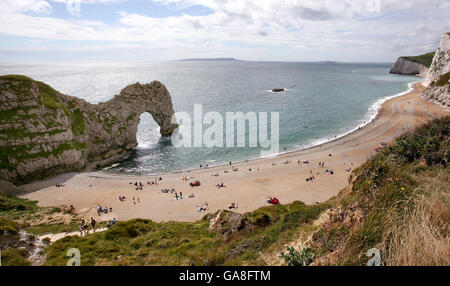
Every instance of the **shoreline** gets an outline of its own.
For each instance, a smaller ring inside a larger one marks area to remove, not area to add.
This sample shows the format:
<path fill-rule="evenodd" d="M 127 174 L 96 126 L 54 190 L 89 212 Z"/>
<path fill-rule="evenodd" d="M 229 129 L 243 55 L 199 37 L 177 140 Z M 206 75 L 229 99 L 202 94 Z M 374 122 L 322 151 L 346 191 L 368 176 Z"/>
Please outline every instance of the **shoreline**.
<path fill-rule="evenodd" d="M 272 155 L 261 157 L 250 158 L 232 162 L 232 164 L 248 163 L 260 160 L 275 158 L 282 155 L 304 151 L 313 148 L 318 147 L 343 138 L 365 127 L 374 121 L 378 116 L 380 110 L 385 102 L 397 97 L 403 96 L 413 91 L 416 84 L 424 84 L 427 79 L 417 76 L 422 79 L 420 80 L 408 83 L 408 89 L 393 95 L 390 95 L 380 99 L 373 103 L 368 109 L 365 116 L 369 116 L 367 120 L 362 119 L 363 123 L 352 128 L 348 128 L 346 132 L 336 135 L 336 137 L 329 140 L 321 139 L 320 138 L 305 146 L 304 148 L 275 153 Z M 138 178 L 145 176 L 152 177 L 164 176 L 166 175 L 187 173 L 200 170 L 210 170 L 230 165 L 227 163 L 222 163 L 215 165 L 211 165 L 207 168 L 200 168 L 196 167 L 191 169 L 171 171 L 158 173 L 148 173 L 142 172 L 144 174 L 139 174 L 140 172 L 129 172 L 131 173 L 109 171 L 112 167 L 112 165 L 121 164 L 119 162 L 107 167 L 92 171 L 94 172 L 123 177 Z M 372 115 L 369 114 L 371 109 L 375 109 Z"/>
<path fill-rule="evenodd" d="M 186 172 L 167 173 L 160 175 L 143 175 L 115 174 L 103 171 L 72 173 L 65 174 L 22 186 L 25 191 L 20 197 L 39 201 L 39 206 L 74 205 L 78 214 L 84 218 L 95 217 L 99 220 L 109 220 L 114 217 L 119 220 L 127 220 L 133 218 L 147 218 L 156 221 L 195 221 L 207 214 L 225 208 L 232 202 L 239 204 L 239 208 L 232 210 L 241 213 L 254 210 L 267 204 L 266 199 L 273 196 L 279 198 L 282 204 L 301 201 L 307 204 L 323 202 L 336 195 L 348 185 L 348 178 L 352 171 L 364 163 L 375 153 L 374 149 L 382 142 L 388 143 L 400 135 L 436 117 L 448 115 L 448 111 L 444 107 L 419 98 L 424 89 L 422 83 L 414 83 L 412 91 L 387 99 L 380 107 L 374 119 L 363 126 L 339 138 L 302 150 L 290 151 L 268 158 L 260 158 L 234 163 L 232 167 L 240 169 L 234 173 L 229 165 L 211 166 L 206 169 L 197 169 Z M 177 192 L 183 192 L 184 196 L 183 200 L 175 200 L 172 194 L 164 194 L 159 190 L 164 188 L 173 189 Z M 113 213 L 98 217 L 96 211 L 97 205 L 112 207 Z M 186 175 L 202 182 L 201 187 L 191 188 L 188 181 L 180 180 Z M 198 212 L 194 206 L 208 202 L 209 208 L 208 212 Z M 147 180 L 151 180 L 156 176 L 164 178 L 156 186 L 146 185 Z M 144 191 L 136 191 L 133 184 L 136 180 L 144 183 Z M 125 195 L 128 199 L 122 203 L 116 198 L 120 195 Z M 313 183 L 305 181 L 312 173 L 316 178 Z M 224 181 L 225 188 L 217 189 L 215 185 Z M 65 183 L 65 187 L 59 188 L 55 187 L 55 183 Z M 133 196 L 141 199 L 139 203 L 131 200 Z M 318 167 L 318 162 L 325 162 L 325 167 Z M 334 171 L 333 175 L 325 172 L 326 168 Z M 308 159 L 309 164 L 297 163 Z M 194 198 L 187 198 L 190 193 L 195 194 Z M 213 177 L 211 173 L 219 173 L 218 177 Z"/>
<path fill-rule="evenodd" d="M 372 123 L 376 120 L 384 103 L 392 99 L 406 95 L 412 92 L 416 84 L 425 84 L 425 77 L 417 81 L 408 83 L 408 89 L 393 95 L 390 95 L 380 99 L 375 102 L 369 107 L 365 116 L 369 115 L 367 120 L 362 119 L 363 123 L 353 128 L 349 128 L 345 133 L 342 133 L 336 137 L 328 140 L 318 138 L 316 141 L 321 143 L 310 143 L 303 148 L 276 153 L 275 154 L 262 157 L 250 158 L 232 162 L 233 165 L 244 163 L 249 163 L 261 160 L 273 158 L 293 153 L 305 151 L 313 148 L 322 146 L 345 137 L 363 128 Z M 141 172 L 119 173 L 121 172 L 107 171 L 112 168 L 110 166 L 98 170 L 94 170 L 93 172 L 122 177 L 139 178 L 146 176 L 149 177 L 155 177 L 176 174 L 188 173 L 201 170 L 211 170 L 229 165 L 227 162 L 215 165 L 211 165 L 207 168 L 198 168 L 198 167 L 185 170 L 172 171 L 157 173 L 148 173 L 138 174 Z M 373 107 L 375 111 L 372 115 L 368 114 Z"/>

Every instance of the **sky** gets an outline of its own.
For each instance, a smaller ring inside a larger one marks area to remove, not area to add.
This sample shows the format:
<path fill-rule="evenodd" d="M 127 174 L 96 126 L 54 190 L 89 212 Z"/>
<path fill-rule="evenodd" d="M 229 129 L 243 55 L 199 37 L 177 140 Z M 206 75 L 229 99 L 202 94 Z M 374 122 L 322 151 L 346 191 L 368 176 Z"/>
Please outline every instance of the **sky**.
<path fill-rule="evenodd" d="M 225 0 L 26 0 L 0 0 L 0 62 L 141 62 L 170 60 L 188 58 L 206 58 L 231 57 L 243 60 L 286 61 L 392 62 L 399 56 L 420 54 L 436 50 L 442 34 L 450 31 L 450 0 L 444 0 Z"/>

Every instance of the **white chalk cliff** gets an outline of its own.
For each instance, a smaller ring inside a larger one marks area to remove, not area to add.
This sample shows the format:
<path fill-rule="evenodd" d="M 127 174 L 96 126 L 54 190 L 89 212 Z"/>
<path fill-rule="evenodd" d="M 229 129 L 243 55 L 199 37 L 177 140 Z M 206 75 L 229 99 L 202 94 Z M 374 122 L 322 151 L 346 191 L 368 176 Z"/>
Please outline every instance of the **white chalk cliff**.
<path fill-rule="evenodd" d="M 449 82 L 450 76 L 450 32 L 443 35 L 441 39 L 439 48 L 436 52 L 429 70 L 427 80 L 429 83 L 427 88 L 422 96 L 426 99 L 450 107 L 450 86 Z"/>

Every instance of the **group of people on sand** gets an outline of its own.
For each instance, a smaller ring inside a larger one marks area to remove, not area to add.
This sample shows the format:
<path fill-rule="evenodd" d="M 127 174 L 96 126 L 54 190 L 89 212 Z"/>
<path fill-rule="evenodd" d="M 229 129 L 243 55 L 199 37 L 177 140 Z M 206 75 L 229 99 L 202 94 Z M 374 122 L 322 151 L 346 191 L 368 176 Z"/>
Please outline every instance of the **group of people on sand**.
<path fill-rule="evenodd" d="M 238 204 L 234 203 L 230 203 L 228 206 L 228 209 L 234 209 L 238 208 Z"/>
<path fill-rule="evenodd" d="M 102 208 L 99 204 L 97 208 L 98 216 L 102 215 L 100 214 L 103 213 L 107 214 L 108 212 L 112 212 L 112 208 L 110 207 L 111 208 L 106 207 Z"/>
<path fill-rule="evenodd" d="M 203 203 L 205 204 L 198 206 L 200 205 L 195 205 L 196 209 L 200 212 L 202 212 L 210 209 L 209 208 L 208 202 Z"/>
<path fill-rule="evenodd" d="M 306 181 L 309 182 L 314 182 L 315 180 L 315 179 L 314 175 L 309 176 L 311 177 L 306 178 Z"/>
<path fill-rule="evenodd" d="M 219 189 L 225 187 L 223 182 L 219 184 L 216 184 L 216 187 Z"/>
<path fill-rule="evenodd" d="M 326 162 L 319 162 L 319 167 L 324 167 L 325 163 Z"/>
<path fill-rule="evenodd" d="M 65 184 L 62 184 L 58 183 L 54 186 L 59 187 L 65 187 Z"/>
<path fill-rule="evenodd" d="M 165 188 L 160 190 L 162 191 L 160 192 L 165 193 L 170 193 L 168 192 L 173 193 L 175 192 L 175 189 L 173 188 L 171 189 Z"/>
<path fill-rule="evenodd" d="M 305 164 L 309 164 L 310 163 L 309 160 L 304 161 L 298 160 L 297 164 L 300 165 L 301 163 Z"/>
<path fill-rule="evenodd" d="M 142 182 L 135 182 L 134 185 L 135 185 L 135 189 L 136 191 L 141 190 L 141 191 L 143 190 L 143 186 Z"/>
<path fill-rule="evenodd" d="M 175 194 L 175 200 L 183 199 L 183 195 L 181 191 L 180 191 L 179 195 L 176 191 Z"/>
<path fill-rule="evenodd" d="M 147 181 L 147 184 L 150 185 L 158 185 L 158 181 L 162 181 L 162 177 L 157 177 L 152 181 Z"/>
<path fill-rule="evenodd" d="M 118 201 L 124 202 L 126 199 L 126 197 L 121 195 L 119 195 L 118 199 L 120 200 Z"/>

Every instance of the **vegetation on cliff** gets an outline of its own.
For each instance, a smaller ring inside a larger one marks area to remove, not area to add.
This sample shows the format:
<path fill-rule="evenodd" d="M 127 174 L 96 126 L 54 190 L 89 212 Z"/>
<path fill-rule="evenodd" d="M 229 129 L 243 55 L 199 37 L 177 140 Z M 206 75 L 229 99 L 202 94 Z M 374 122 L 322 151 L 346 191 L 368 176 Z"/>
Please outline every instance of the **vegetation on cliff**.
<path fill-rule="evenodd" d="M 435 54 L 435 52 L 432 52 L 428 53 L 416 56 L 405 56 L 401 58 L 403 58 L 423 65 L 427 67 L 428 68 L 430 67 L 433 60 L 433 58 Z"/>
<path fill-rule="evenodd" d="M 37 206 L 37 201 L 33 201 L 12 197 L 8 197 L 0 195 L 0 235 L 2 232 L 1 230 L 9 229 L 11 230 L 15 229 L 16 231 L 10 231 L 11 234 L 16 234 L 21 229 L 32 234 L 55 233 L 71 231 L 77 230 L 80 220 L 76 215 L 71 214 L 69 208 L 63 207 L 41 207 Z"/>
<path fill-rule="evenodd" d="M 448 230 L 450 218 L 450 173 L 448 163 L 450 159 L 450 117 L 440 120 L 436 120 L 418 129 L 415 133 L 403 135 L 392 144 L 383 150 L 354 172 L 353 187 L 340 198 L 340 208 L 330 215 L 330 220 L 313 237 L 311 246 L 320 257 L 315 264 L 362 265 L 369 259 L 366 254 L 369 249 L 376 248 L 381 251 L 383 263 L 387 265 L 448 265 L 450 261 L 450 239 Z M 360 219 L 352 221 L 347 219 L 358 214 Z"/>

